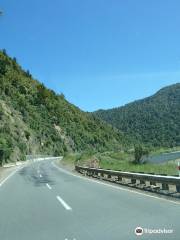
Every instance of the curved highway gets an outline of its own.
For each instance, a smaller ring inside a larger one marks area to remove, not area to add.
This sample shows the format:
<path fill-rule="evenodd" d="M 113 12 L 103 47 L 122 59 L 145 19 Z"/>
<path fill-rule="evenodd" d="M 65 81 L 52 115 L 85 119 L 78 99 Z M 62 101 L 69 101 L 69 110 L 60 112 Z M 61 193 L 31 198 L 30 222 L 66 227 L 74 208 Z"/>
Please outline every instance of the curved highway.
<path fill-rule="evenodd" d="M 46 160 L 29 164 L 20 169 L 16 172 L 6 181 L 0 184 L 0 239 L 3 240 L 110 240 L 157 239 L 167 239 L 180 240 L 180 204 L 175 202 L 150 196 L 119 187 L 110 185 L 78 176 L 57 167 L 52 160 Z M 135 235 L 135 228 L 140 226 L 145 230 L 161 229 L 158 231 L 171 230 L 171 233 L 159 233 L 153 234 L 149 233 L 145 233 L 140 237 Z"/>

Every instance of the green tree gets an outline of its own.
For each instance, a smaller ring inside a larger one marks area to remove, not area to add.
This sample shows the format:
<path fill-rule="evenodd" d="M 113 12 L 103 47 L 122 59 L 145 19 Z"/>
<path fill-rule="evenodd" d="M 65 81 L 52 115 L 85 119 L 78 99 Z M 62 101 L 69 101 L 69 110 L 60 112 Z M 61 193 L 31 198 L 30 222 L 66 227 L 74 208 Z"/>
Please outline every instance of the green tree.
<path fill-rule="evenodd" d="M 136 145 L 134 148 L 134 163 L 137 164 L 141 164 L 144 156 L 148 156 L 149 154 L 149 152 L 147 148 L 145 148 L 141 145 Z"/>
<path fill-rule="evenodd" d="M 3 49 L 2 52 L 6 57 L 7 55 L 6 49 Z"/>

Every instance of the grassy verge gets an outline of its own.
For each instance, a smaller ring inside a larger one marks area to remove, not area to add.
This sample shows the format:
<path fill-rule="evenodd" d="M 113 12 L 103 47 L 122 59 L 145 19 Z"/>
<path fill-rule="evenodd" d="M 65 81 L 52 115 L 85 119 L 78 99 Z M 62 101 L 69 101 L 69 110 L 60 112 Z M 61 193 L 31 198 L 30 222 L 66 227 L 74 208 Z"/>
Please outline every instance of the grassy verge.
<path fill-rule="evenodd" d="M 64 164 L 71 165 L 77 165 L 75 164 L 83 165 L 87 165 L 90 160 L 95 156 L 93 153 L 85 152 L 81 153 L 78 153 L 66 154 L 61 162 Z"/>
<path fill-rule="evenodd" d="M 133 158 L 134 158 L 132 153 L 106 153 L 108 154 L 103 154 L 99 156 L 100 162 L 100 167 L 106 169 L 118 170 L 125 171 L 139 172 L 150 173 L 161 174 L 174 175 L 178 174 L 177 168 L 177 164 L 173 161 L 165 163 L 159 164 L 148 163 L 140 164 L 134 164 L 133 162 Z"/>
<path fill-rule="evenodd" d="M 138 165 L 140 164 L 135 164 L 131 162 L 125 161 L 116 161 L 110 160 L 112 161 L 106 160 L 104 160 L 100 162 L 100 167 L 106 169 L 118 170 L 125 171 L 139 172 L 150 173 L 161 174 L 174 175 L 178 174 L 175 163 L 154 164 L 149 163 Z"/>
<path fill-rule="evenodd" d="M 134 164 L 133 161 L 134 157 L 132 153 L 118 152 L 108 152 L 104 153 L 93 153 L 95 154 L 90 153 L 74 154 L 70 154 L 64 157 L 63 162 L 65 164 L 69 164 L 74 165 L 78 163 L 79 165 L 84 166 L 88 166 L 91 160 L 95 158 L 99 160 L 99 167 L 106 169 L 137 172 L 151 173 L 158 174 L 176 175 L 178 174 L 177 167 L 177 163 L 174 161 L 158 164 L 149 163 L 139 164 Z"/>

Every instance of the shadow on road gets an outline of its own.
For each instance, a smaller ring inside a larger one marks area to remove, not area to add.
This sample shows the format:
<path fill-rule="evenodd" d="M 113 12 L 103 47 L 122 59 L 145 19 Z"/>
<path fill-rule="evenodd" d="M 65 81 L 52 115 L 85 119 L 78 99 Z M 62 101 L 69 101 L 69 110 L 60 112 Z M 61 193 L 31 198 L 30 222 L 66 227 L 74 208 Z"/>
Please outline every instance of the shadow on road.
<path fill-rule="evenodd" d="M 39 187 L 43 186 L 48 183 L 48 184 L 55 185 L 55 182 L 45 170 L 44 168 L 41 168 L 38 173 L 38 171 L 37 167 L 31 166 L 27 166 L 20 170 L 19 173 L 23 178 L 26 182 L 26 183 L 30 183 L 37 187 Z"/>

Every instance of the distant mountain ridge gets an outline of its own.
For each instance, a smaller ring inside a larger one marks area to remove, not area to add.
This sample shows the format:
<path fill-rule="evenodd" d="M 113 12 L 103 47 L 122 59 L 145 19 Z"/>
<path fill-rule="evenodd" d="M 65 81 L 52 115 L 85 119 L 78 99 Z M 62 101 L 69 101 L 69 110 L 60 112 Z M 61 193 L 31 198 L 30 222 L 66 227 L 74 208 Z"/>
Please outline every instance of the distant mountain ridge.
<path fill-rule="evenodd" d="M 53 91 L 48 89 L 41 83 L 33 79 L 29 71 L 24 71 L 18 64 L 15 58 L 10 58 L 5 51 L 0 51 L 0 162 L 10 160 L 19 160 L 24 158 L 26 154 L 38 154 L 61 155 L 71 151 L 75 152 L 86 151 L 100 151 L 118 149 L 122 147 L 126 142 L 124 134 L 111 126 L 81 110 L 66 100 L 62 94 L 58 95 Z"/>
<path fill-rule="evenodd" d="M 180 83 L 165 87 L 160 90 L 154 95 L 141 100 L 138 100 L 121 107 L 108 110 L 100 110 L 93 113 L 93 115 L 101 119 L 122 131 L 130 136 L 133 142 L 138 142 L 149 145 L 170 147 L 180 145 Z"/>

